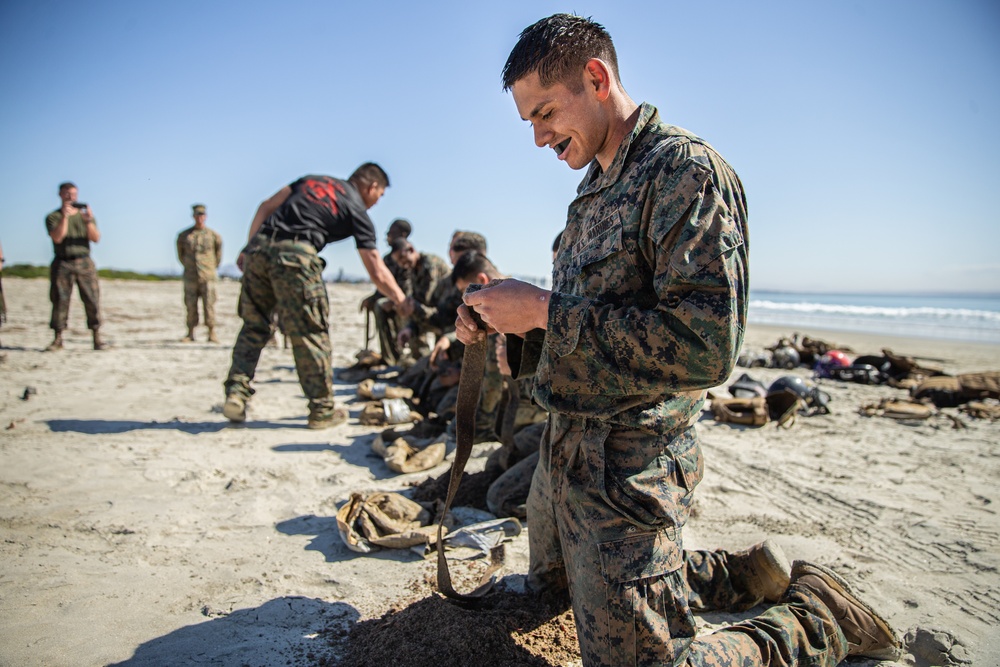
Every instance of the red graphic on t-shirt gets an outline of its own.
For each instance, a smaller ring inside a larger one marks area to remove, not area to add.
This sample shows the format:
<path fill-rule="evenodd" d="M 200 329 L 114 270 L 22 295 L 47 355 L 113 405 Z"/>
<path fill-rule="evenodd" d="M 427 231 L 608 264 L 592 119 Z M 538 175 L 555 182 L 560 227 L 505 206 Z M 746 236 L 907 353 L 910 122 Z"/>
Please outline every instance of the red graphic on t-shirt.
<path fill-rule="evenodd" d="M 336 202 L 338 193 L 343 193 L 346 189 L 340 184 L 333 181 L 307 179 L 302 184 L 302 192 L 305 198 L 310 201 L 328 207 L 332 213 L 336 214 L 338 210 Z"/>

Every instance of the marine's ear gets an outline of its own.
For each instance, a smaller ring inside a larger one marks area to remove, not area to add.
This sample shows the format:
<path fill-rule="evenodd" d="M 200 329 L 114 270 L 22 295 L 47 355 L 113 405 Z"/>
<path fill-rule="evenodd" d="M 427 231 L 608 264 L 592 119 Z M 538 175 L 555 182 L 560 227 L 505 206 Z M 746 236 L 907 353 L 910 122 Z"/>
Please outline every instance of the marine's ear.
<path fill-rule="evenodd" d="M 605 62 L 597 58 L 592 58 L 586 63 L 584 74 L 585 86 L 594 91 L 598 100 L 602 102 L 606 101 L 610 94 L 612 83 L 612 75 L 610 69 Z"/>

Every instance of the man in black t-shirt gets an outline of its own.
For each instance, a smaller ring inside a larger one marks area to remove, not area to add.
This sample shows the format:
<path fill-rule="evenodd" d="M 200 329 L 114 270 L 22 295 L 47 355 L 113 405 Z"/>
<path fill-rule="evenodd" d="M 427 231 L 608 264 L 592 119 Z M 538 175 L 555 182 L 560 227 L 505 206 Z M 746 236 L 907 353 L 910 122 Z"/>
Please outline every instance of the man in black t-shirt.
<path fill-rule="evenodd" d="M 307 175 L 288 185 L 260 205 L 251 224 L 247 246 L 242 250 L 236 263 L 244 273 L 238 308 L 243 324 L 234 347 L 231 367 L 225 384 L 226 398 L 222 413 L 236 424 L 246 420 L 246 403 L 254 391 L 250 386 L 261 351 L 270 338 L 272 314 L 276 311 L 291 342 L 299 380 L 310 406 L 308 426 L 315 429 L 331 427 L 346 421 L 347 412 L 334 406 L 332 383 L 332 352 L 328 326 L 329 303 L 321 272 L 326 264 L 317 254 L 326 244 L 354 237 L 358 253 L 374 285 L 404 313 L 412 312 L 412 300 L 407 298 L 377 252 L 375 228 L 366 211 L 379 201 L 389 183 L 386 173 L 375 163 L 364 163 L 346 181 L 327 176 Z"/>

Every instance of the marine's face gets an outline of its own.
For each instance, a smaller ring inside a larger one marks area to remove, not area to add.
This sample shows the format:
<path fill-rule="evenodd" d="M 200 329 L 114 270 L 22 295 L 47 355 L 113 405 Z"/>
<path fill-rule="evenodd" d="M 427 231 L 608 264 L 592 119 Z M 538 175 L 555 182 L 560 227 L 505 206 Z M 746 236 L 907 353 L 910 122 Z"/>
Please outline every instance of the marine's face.
<path fill-rule="evenodd" d="M 385 192 L 385 187 L 373 182 L 372 184 L 362 189 L 360 193 L 366 209 L 370 209 L 378 202 Z"/>
<path fill-rule="evenodd" d="M 59 194 L 61 201 L 66 202 L 73 202 L 77 201 L 78 191 L 77 187 L 68 187 L 60 190 Z"/>
<path fill-rule="evenodd" d="M 198 228 L 202 228 L 206 225 L 207 214 L 203 213 L 197 213 L 193 215 L 195 224 Z"/>
<path fill-rule="evenodd" d="M 553 149 L 559 160 L 565 161 L 572 169 L 580 169 L 588 165 L 597 155 L 608 138 L 608 129 L 602 121 L 604 115 L 591 90 L 586 85 L 577 94 L 561 82 L 547 87 L 541 86 L 538 73 L 534 72 L 516 81 L 511 89 L 518 113 L 533 126 L 535 145 Z"/>
<path fill-rule="evenodd" d="M 418 253 L 412 245 L 410 245 L 400 250 L 392 253 L 393 259 L 403 268 L 409 270 L 415 267 L 418 259 Z"/>

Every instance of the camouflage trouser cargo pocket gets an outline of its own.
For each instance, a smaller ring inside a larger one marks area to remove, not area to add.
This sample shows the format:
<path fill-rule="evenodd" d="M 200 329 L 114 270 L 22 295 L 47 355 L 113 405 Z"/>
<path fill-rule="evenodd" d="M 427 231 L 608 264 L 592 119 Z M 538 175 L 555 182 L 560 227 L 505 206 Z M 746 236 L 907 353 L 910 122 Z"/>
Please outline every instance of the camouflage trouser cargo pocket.
<path fill-rule="evenodd" d="M 317 255 L 301 252 L 283 251 L 276 254 L 274 282 L 280 284 L 274 291 L 288 299 L 283 303 L 279 298 L 279 315 L 287 334 L 293 336 L 328 331 L 329 306 L 325 284 L 322 279 L 323 261 Z"/>
<path fill-rule="evenodd" d="M 604 621 L 605 627 L 595 628 L 593 640 L 581 642 L 586 664 L 625 666 L 655 664 L 672 664 L 686 650 L 697 632 L 687 599 L 687 587 L 683 572 L 684 558 L 678 530 L 671 529 L 631 535 L 599 544 L 600 563 L 606 597 L 603 614 L 597 613 L 595 617 Z"/>
<path fill-rule="evenodd" d="M 635 431 L 610 431 L 601 444 L 593 443 L 588 455 L 593 477 L 601 495 L 608 505 L 642 530 L 651 531 L 667 528 L 680 528 L 686 523 L 693 492 L 703 475 L 703 462 L 699 443 L 691 428 L 671 438 Z"/>

